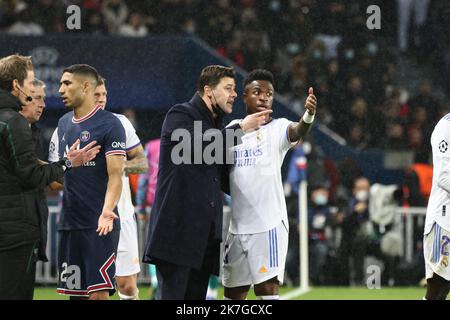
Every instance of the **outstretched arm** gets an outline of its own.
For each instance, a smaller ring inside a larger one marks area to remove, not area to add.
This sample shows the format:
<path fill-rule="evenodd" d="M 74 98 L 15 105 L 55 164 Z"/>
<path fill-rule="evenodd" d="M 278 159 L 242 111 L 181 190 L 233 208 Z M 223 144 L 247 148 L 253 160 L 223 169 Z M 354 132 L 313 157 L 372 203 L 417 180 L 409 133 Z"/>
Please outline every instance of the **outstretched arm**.
<path fill-rule="evenodd" d="M 105 198 L 103 209 L 98 221 L 98 227 L 96 231 L 99 233 L 99 236 L 105 235 L 113 230 L 113 220 L 119 218 L 113 211 L 117 204 L 120 198 L 122 189 L 122 173 L 124 158 L 122 155 L 111 155 L 106 158 L 107 163 L 108 179 L 108 183 Z"/>
<path fill-rule="evenodd" d="M 307 110 L 299 122 L 294 124 L 289 127 L 289 137 L 291 142 L 297 141 L 305 137 L 313 123 L 317 103 L 317 99 L 313 93 L 313 87 L 309 88 L 309 94 L 305 106 L 306 110 Z"/>
<path fill-rule="evenodd" d="M 7 122 L 0 122 L 1 139 L 5 139 L 4 147 L 0 152 L 9 160 L 8 165 L 8 171 L 17 177 L 23 188 L 28 189 L 32 189 L 38 187 L 43 187 L 52 181 L 60 178 L 65 174 L 60 164 L 39 165 L 33 149 L 33 144 L 32 133 L 30 129 L 28 121 L 18 113 Z"/>

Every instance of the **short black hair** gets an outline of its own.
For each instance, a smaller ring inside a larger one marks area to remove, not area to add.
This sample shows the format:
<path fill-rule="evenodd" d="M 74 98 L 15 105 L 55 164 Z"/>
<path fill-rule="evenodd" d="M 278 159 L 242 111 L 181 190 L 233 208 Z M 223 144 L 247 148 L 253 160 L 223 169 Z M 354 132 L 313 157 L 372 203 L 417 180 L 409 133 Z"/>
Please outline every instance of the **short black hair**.
<path fill-rule="evenodd" d="M 270 82 L 273 86 L 275 86 L 273 74 L 269 71 L 264 69 L 255 69 L 248 74 L 244 81 L 244 88 L 249 84 L 254 81 L 257 80 L 262 80 Z"/>
<path fill-rule="evenodd" d="M 100 77 L 96 69 L 93 67 L 89 65 L 85 64 L 75 64 L 68 67 L 63 70 L 63 73 L 70 73 L 90 78 L 95 81 L 95 86 L 97 86 L 99 82 Z"/>
<path fill-rule="evenodd" d="M 197 83 L 198 90 L 203 97 L 204 91 L 204 86 L 207 85 L 213 88 L 217 86 L 222 78 L 229 77 L 234 79 L 236 78 L 234 68 L 232 67 L 227 67 L 219 65 L 211 65 L 206 67 L 202 70 Z"/>

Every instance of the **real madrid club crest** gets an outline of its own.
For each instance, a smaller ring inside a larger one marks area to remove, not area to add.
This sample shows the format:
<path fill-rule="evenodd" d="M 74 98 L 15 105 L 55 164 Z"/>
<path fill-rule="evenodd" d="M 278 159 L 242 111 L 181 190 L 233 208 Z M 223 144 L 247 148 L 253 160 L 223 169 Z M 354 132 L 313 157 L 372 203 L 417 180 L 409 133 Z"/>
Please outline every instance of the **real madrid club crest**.
<path fill-rule="evenodd" d="M 448 145 L 447 141 L 443 140 L 439 143 L 438 149 L 439 147 L 439 151 L 442 153 L 445 153 L 448 149 Z"/>
<path fill-rule="evenodd" d="M 448 258 L 447 256 L 443 256 L 441 262 L 442 265 L 445 269 L 448 265 Z"/>

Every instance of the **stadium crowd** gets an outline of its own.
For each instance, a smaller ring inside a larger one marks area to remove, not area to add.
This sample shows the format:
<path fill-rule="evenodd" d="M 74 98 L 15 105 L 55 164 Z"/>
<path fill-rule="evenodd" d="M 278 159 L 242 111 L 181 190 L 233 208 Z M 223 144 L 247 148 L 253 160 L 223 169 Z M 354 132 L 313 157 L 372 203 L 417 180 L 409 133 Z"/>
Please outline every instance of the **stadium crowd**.
<path fill-rule="evenodd" d="M 45 33 L 79 32 L 140 37 L 152 34 L 172 33 L 196 34 L 221 54 L 246 70 L 262 67 L 274 71 L 277 82 L 277 90 L 289 100 L 294 111 L 301 114 L 308 87 L 313 86 L 321 98 L 318 110 L 318 119 L 345 138 L 350 146 L 362 149 L 377 147 L 385 149 L 408 149 L 430 153 L 429 139 L 431 124 L 450 108 L 436 93 L 439 88 L 433 84 L 449 67 L 447 33 L 439 26 L 450 6 L 446 1 L 422 1 L 423 21 L 415 22 L 410 28 L 408 16 L 416 17 L 416 12 L 406 15 L 413 1 L 378 1 L 382 9 L 382 24 L 380 30 L 370 30 L 365 26 L 367 16 L 366 9 L 373 1 L 353 1 L 331 0 L 324 5 L 316 0 L 269 1 L 241 0 L 171 0 L 153 1 L 91 0 L 70 1 L 66 0 L 2 0 L 0 4 L 0 31 L 18 35 L 41 35 Z M 408 85 L 397 81 L 399 60 L 405 56 L 410 57 L 414 63 L 428 64 L 440 71 L 434 79 L 425 79 L 411 90 L 404 89 Z M 82 21 L 80 30 L 67 30 L 65 25 L 67 16 L 66 7 L 72 4 L 81 6 Z M 432 41 L 426 36 L 433 32 Z"/>
<path fill-rule="evenodd" d="M 427 162 L 431 151 L 429 141 L 433 126 L 444 114 L 450 111 L 450 105 L 442 97 L 450 92 L 449 81 L 441 81 L 450 70 L 450 51 L 448 33 L 440 26 L 450 12 L 450 3 L 443 1 L 422 1 L 423 20 L 411 13 L 412 26 L 407 18 L 410 8 L 406 3 L 415 1 L 378 1 L 382 9 L 382 26 L 380 30 L 371 30 L 366 27 L 366 8 L 374 2 L 370 0 L 286 0 L 167 0 L 153 1 L 109 0 L 35 0 L 1 0 L 0 5 L 0 32 L 16 35 L 40 35 L 52 33 L 77 33 L 137 37 L 158 34 L 193 34 L 204 40 L 220 54 L 244 69 L 265 68 L 275 73 L 277 92 L 286 98 L 295 113 L 302 115 L 308 87 L 314 87 L 319 100 L 317 119 L 347 140 L 348 145 L 361 150 L 371 148 L 402 150 L 413 150 L 420 161 Z M 314 148 L 307 155 L 311 174 L 308 179 L 319 182 L 310 188 L 311 212 L 327 212 L 327 226 L 335 227 L 352 215 L 356 199 L 355 182 L 361 171 L 351 160 L 333 164 Z M 409 83 L 399 79 L 399 66 L 406 61 L 412 66 L 419 65 L 430 68 L 432 77 L 419 82 L 411 89 Z M 71 3 L 82 7 L 82 30 L 66 30 L 67 8 Z M 317 242 L 327 236 L 324 228 L 309 236 L 315 250 L 312 254 L 313 263 L 323 264 L 323 250 Z M 364 218 L 349 221 L 355 229 L 368 219 L 367 212 Z M 325 187 L 327 201 L 314 199 Z M 327 240 L 326 255 L 333 256 L 333 245 Z M 319 284 L 328 282 L 314 274 L 311 279 Z M 360 272 L 355 270 L 353 283 L 362 281 Z M 336 209 L 324 208 L 330 201 Z M 347 249 L 354 244 L 343 239 Z"/>

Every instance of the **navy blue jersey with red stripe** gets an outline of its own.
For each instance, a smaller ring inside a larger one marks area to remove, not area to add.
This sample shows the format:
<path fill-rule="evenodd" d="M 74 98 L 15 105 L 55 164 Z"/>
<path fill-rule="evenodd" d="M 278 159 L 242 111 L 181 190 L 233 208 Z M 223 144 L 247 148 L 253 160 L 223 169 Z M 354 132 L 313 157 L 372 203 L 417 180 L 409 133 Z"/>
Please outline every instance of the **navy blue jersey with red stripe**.
<path fill-rule="evenodd" d="M 75 119 L 72 111 L 66 114 L 58 121 L 57 136 L 58 154 L 59 158 L 67 156 L 68 150 L 76 140 L 80 138 L 80 148 L 95 140 L 101 148 L 95 159 L 79 167 L 66 171 L 64 179 L 63 205 L 58 227 L 59 230 L 73 230 L 97 228 L 98 220 L 103 208 L 108 180 L 106 157 L 113 155 L 126 156 L 125 148 L 126 140 L 125 131 L 119 119 L 113 114 L 96 106 L 89 114 L 80 119 Z M 120 228 L 116 219 L 113 228 Z M 117 215 L 117 207 L 115 211 Z"/>

